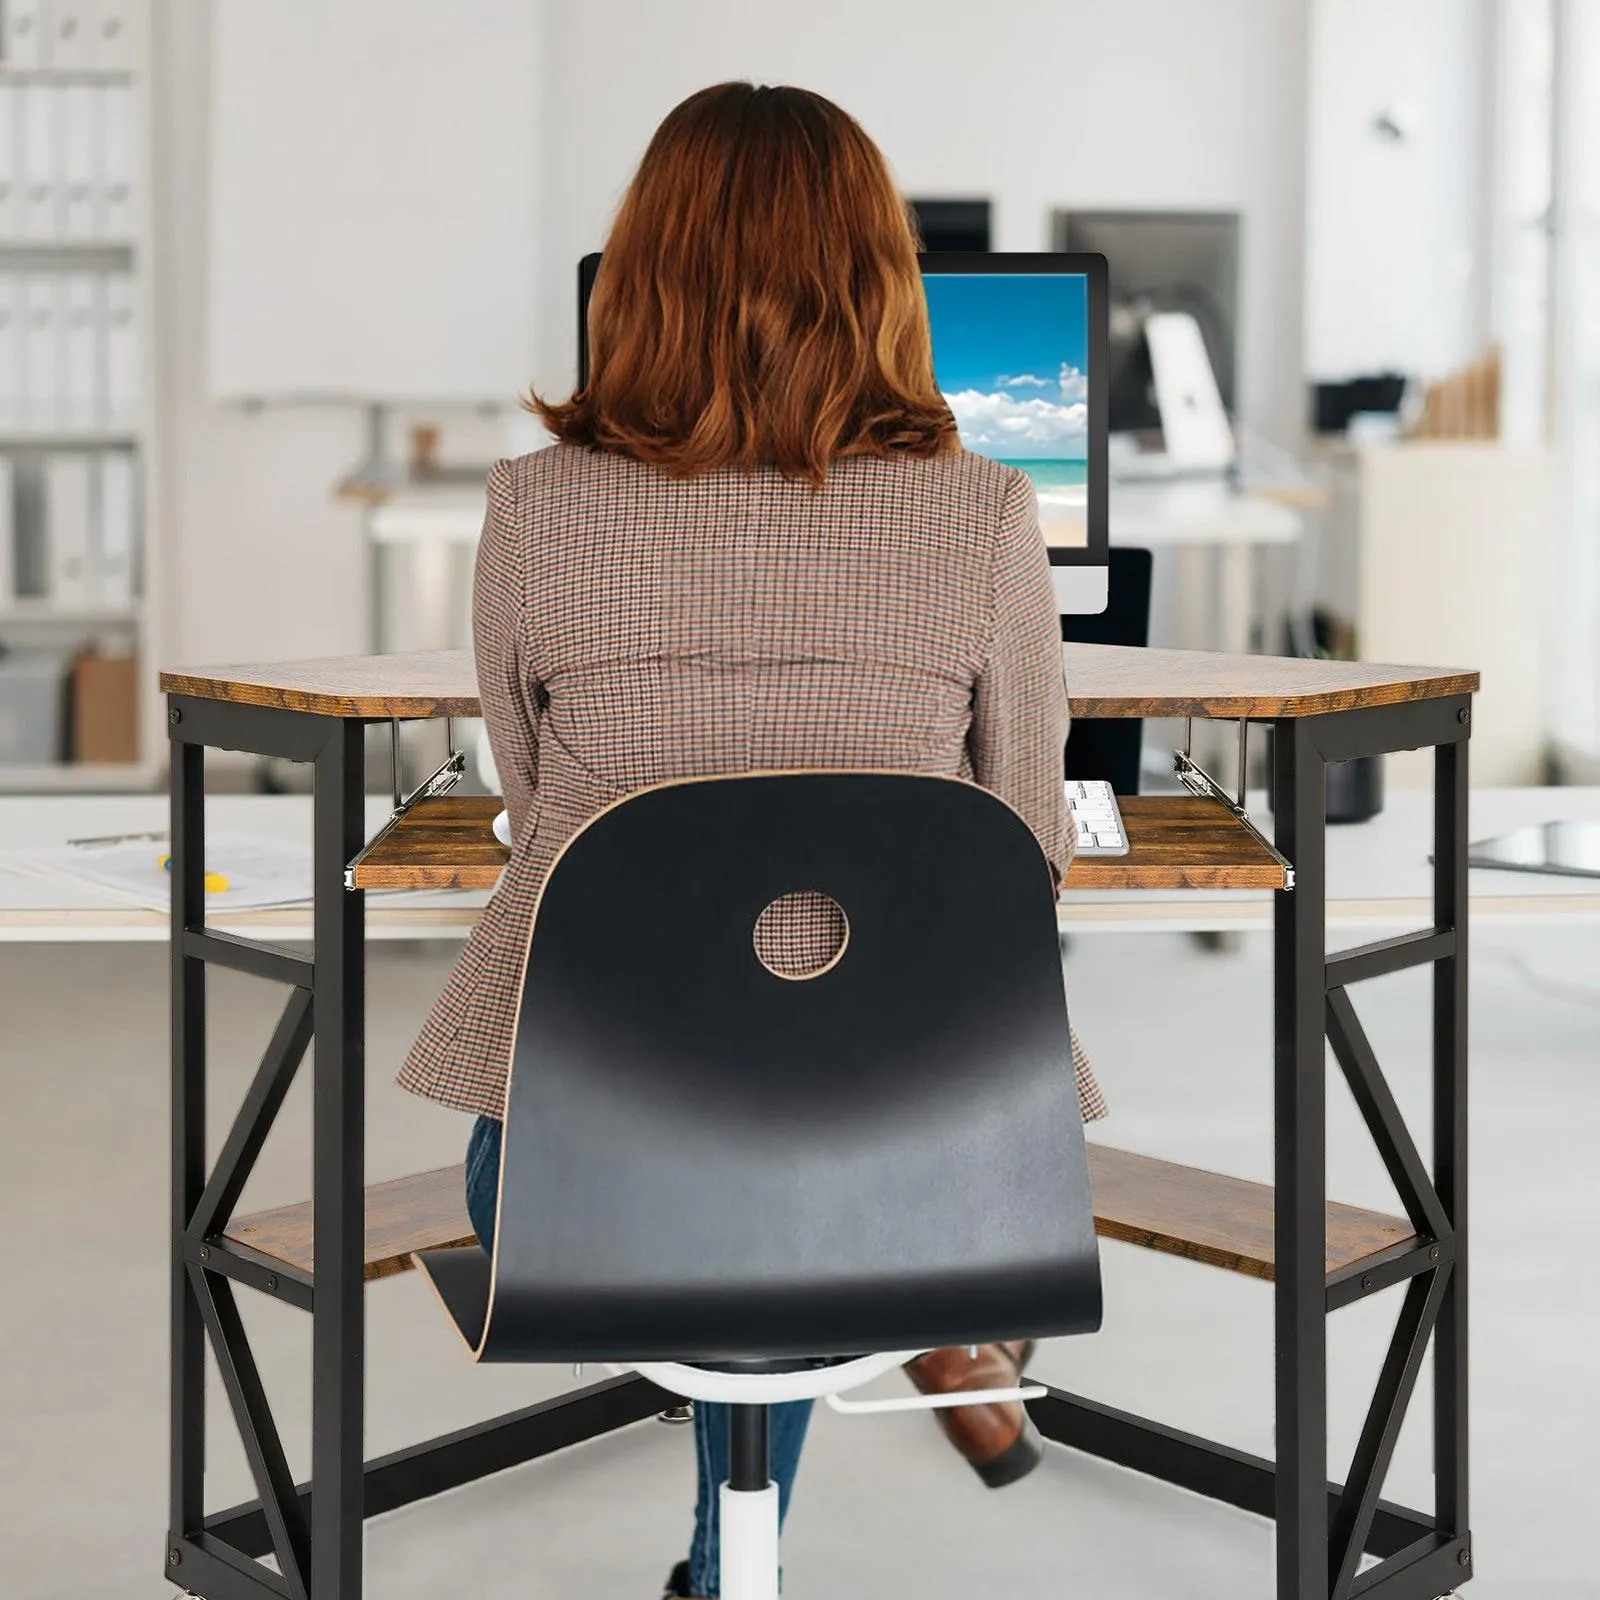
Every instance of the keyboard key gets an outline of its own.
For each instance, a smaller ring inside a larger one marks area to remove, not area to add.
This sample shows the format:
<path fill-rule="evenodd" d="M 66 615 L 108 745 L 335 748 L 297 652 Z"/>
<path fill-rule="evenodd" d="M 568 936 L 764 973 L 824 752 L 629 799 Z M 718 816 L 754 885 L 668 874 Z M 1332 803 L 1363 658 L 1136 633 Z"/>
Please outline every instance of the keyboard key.
<path fill-rule="evenodd" d="M 1085 855 L 1126 854 L 1128 846 L 1120 812 L 1110 785 L 1102 780 L 1064 780 L 1064 794 L 1077 831 L 1079 851 Z"/>

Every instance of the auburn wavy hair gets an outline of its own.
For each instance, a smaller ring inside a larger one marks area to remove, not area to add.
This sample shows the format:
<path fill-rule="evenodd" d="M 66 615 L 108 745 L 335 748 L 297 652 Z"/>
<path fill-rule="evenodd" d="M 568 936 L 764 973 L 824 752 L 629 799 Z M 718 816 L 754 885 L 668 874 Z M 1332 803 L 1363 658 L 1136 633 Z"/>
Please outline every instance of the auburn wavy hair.
<path fill-rule="evenodd" d="M 588 385 L 558 404 L 531 395 L 528 404 L 559 440 L 627 454 L 680 478 L 728 467 L 770 465 L 820 486 L 830 461 L 846 455 L 934 455 L 958 448 L 955 422 L 935 383 L 929 327 L 911 222 L 880 151 L 855 120 L 827 99 L 802 89 L 729 82 L 702 90 L 678 105 L 659 126 L 621 203 L 603 254 L 589 306 Z"/>

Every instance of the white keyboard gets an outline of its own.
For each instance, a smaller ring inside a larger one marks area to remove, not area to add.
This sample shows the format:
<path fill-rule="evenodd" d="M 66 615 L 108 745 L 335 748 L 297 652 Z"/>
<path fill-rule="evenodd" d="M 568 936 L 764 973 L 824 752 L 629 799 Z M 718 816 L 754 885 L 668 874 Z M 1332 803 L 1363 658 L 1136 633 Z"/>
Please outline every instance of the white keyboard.
<path fill-rule="evenodd" d="M 1129 848 L 1125 830 L 1116 799 L 1108 782 L 1100 780 L 1069 781 L 1064 786 L 1068 805 L 1078 828 L 1077 855 L 1084 857 L 1126 855 Z"/>

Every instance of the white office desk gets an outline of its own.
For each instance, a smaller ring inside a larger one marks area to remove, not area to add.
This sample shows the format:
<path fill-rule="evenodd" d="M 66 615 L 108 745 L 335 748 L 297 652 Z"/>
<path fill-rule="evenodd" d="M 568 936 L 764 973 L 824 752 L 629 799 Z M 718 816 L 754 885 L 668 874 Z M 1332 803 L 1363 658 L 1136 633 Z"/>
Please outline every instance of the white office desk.
<path fill-rule="evenodd" d="M 1327 926 L 1420 929 L 1432 921 L 1431 791 L 1399 790 L 1390 793 L 1383 812 L 1368 823 L 1329 827 L 1327 835 Z M 1069 884 L 1057 910 L 1062 929 L 1119 928 L 1166 931 L 1271 930 L 1273 897 L 1267 891 L 1114 891 L 1072 892 Z M 1600 879 L 1472 869 L 1468 879 L 1472 927 L 1567 921 L 1600 922 Z M 1478 839 L 1549 820 L 1600 820 L 1600 788 L 1474 790 L 1470 798 L 1471 838 Z M 1270 838 L 1272 825 L 1262 794 L 1250 798 L 1251 817 Z"/>
<path fill-rule="evenodd" d="M 1304 524 L 1296 508 L 1261 493 L 1232 490 L 1221 477 L 1140 482 L 1112 482 L 1108 496 L 1108 519 L 1112 542 L 1131 545 L 1221 545 L 1242 547 L 1291 544 L 1300 539 Z"/>
<path fill-rule="evenodd" d="M 1297 546 L 1304 532 L 1303 517 L 1297 507 L 1262 493 L 1236 491 L 1220 478 L 1112 483 L 1108 499 L 1109 534 L 1112 544 L 1153 548 L 1178 547 L 1181 553 L 1180 643 L 1187 647 L 1242 653 L 1250 651 L 1252 627 L 1257 610 L 1258 564 L 1263 548 Z"/>
<path fill-rule="evenodd" d="M 1424 927 L 1429 920 L 1429 796 L 1419 792 L 1398 792 L 1374 822 L 1328 831 L 1328 920 L 1330 927 Z M 165 915 L 127 904 L 90 887 L 32 878 L 10 868 L 0 853 L 0 941 L 165 941 L 168 931 Z M 1058 909 L 1063 930 L 1194 931 L 1265 929 L 1271 926 L 1271 896 L 1265 892 L 1073 892 L 1069 889 Z M 60 844 L 68 839 L 164 828 L 168 817 L 165 795 L 144 796 L 0 797 L 0 838 L 7 847 Z M 1474 927 L 1560 921 L 1600 923 L 1600 880 L 1474 870 L 1469 880 Z M 372 940 L 462 938 L 480 913 L 488 894 L 477 891 L 369 892 L 366 930 Z M 1472 795 L 1472 834 L 1478 838 L 1539 820 L 1600 818 L 1600 789 L 1485 790 Z M 310 800 L 304 797 L 218 796 L 208 803 L 211 827 L 310 841 Z M 214 926 L 285 940 L 310 939 L 310 907 L 218 915 Z M 375 828 L 388 812 L 385 799 L 369 801 L 369 824 Z"/>
<path fill-rule="evenodd" d="M 166 941 L 169 932 L 165 915 L 131 904 L 93 886 L 33 877 L 7 861 L 5 850 L 64 844 L 69 840 L 167 829 L 169 798 L 163 793 L 137 796 L 0 797 L 0 941 Z M 369 939 L 461 938 L 477 917 L 489 894 L 475 891 L 400 891 L 368 894 L 367 931 Z M 312 817 L 309 796 L 212 796 L 207 803 L 208 827 L 217 831 L 259 833 L 310 845 Z M 216 915 L 213 926 L 272 939 L 310 940 L 312 911 L 308 905 Z M 374 832 L 391 808 L 386 796 L 368 799 L 367 823 Z M 211 866 L 224 871 L 227 864 L 213 860 Z"/>

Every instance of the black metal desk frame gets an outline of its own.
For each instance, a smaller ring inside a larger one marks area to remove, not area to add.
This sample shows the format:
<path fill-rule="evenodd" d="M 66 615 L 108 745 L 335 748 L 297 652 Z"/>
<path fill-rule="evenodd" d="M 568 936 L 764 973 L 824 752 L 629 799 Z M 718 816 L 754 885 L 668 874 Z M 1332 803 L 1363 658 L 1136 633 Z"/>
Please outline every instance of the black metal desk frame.
<path fill-rule="evenodd" d="M 653 1415 L 674 1399 L 639 1376 L 607 1381 L 370 1462 L 364 1461 L 364 894 L 345 889 L 346 866 L 364 845 L 365 721 L 174 694 L 170 699 L 172 837 L 171 1416 L 167 1578 L 206 1600 L 359 1600 L 363 1520 Z M 1278 847 L 1294 866 L 1294 888 L 1275 895 L 1276 1463 L 1056 1390 L 1032 1408 L 1046 1437 L 1276 1521 L 1277 1600 L 1437 1600 L 1470 1576 L 1467 1371 L 1467 752 L 1471 697 L 1460 695 L 1274 721 L 1273 788 Z M 203 760 L 208 746 L 309 763 L 314 771 L 314 952 L 309 955 L 205 928 Z M 1423 747 L 1435 748 L 1433 927 L 1329 956 L 1325 936 L 1325 764 L 1355 757 Z M 1330 1277 L 1324 1270 L 1326 1046 L 1330 1042 L 1418 1238 Z M 314 1272 L 306 1276 L 221 1238 L 308 1044 L 313 1064 Z M 1425 963 L 1433 966 L 1433 1150 L 1426 1164 L 1405 1124 L 1349 998 L 1351 984 Z M 206 968 L 217 963 L 288 986 L 285 1009 L 214 1165 L 206 1160 Z M 234 1284 L 298 1305 L 312 1316 L 312 1464 L 309 1484 L 294 1483 L 238 1310 Z M 1401 1283 L 1405 1294 L 1345 1485 L 1327 1482 L 1327 1314 Z M 1431 1340 L 1434 1370 L 1435 1505 L 1426 1513 L 1382 1501 L 1379 1491 Z M 260 1497 L 209 1515 L 203 1505 L 206 1346 L 210 1345 Z"/>

